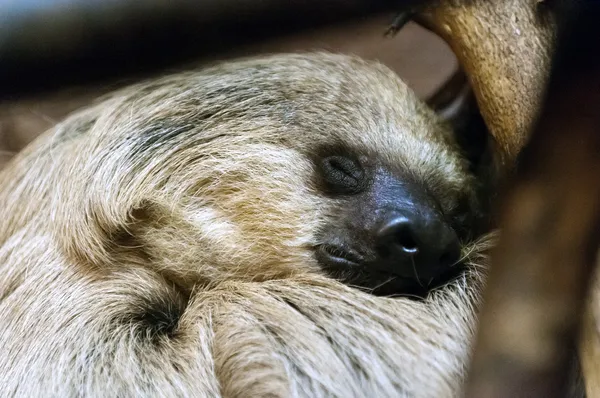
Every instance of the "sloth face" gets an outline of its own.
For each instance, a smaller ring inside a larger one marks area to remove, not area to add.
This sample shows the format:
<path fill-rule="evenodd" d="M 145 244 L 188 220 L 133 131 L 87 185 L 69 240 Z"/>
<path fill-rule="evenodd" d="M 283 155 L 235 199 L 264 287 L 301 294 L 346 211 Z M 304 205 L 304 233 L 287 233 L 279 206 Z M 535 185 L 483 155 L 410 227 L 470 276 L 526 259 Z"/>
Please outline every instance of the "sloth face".
<path fill-rule="evenodd" d="M 464 271 L 461 261 L 461 244 L 468 241 L 468 232 L 473 230 L 474 200 L 465 192 L 454 195 L 440 195 L 415 173 L 398 166 L 381 161 L 376 154 L 365 153 L 346 147 L 326 147 L 319 151 L 315 159 L 317 185 L 326 196 L 337 203 L 330 216 L 330 222 L 319 231 L 319 245 L 315 246 L 315 255 L 319 262 L 328 273 L 344 282 L 364 288 L 381 295 L 399 294 L 417 296 L 424 296 L 428 291 L 448 282 Z"/>
<path fill-rule="evenodd" d="M 54 160 L 64 152 L 63 162 L 52 162 L 61 178 L 53 196 L 57 223 L 53 232 L 68 255 L 99 267 L 135 261 L 154 268 L 167 278 L 190 288 L 199 283 L 214 283 L 232 278 L 261 281 L 302 273 L 321 273 L 379 294 L 424 294 L 461 272 L 461 249 L 470 239 L 479 210 L 474 175 L 453 131 L 438 119 L 392 71 L 381 65 L 338 54 L 278 55 L 221 65 L 203 71 L 184 73 L 128 88 L 88 111 L 77 114 L 57 127 L 50 150 Z"/>

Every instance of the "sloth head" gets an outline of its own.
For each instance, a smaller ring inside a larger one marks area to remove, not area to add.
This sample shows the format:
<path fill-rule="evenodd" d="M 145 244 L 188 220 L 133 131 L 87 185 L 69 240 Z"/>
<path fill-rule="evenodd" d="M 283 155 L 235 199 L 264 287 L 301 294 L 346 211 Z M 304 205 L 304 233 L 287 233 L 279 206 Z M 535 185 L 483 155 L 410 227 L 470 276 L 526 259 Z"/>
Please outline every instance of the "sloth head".
<path fill-rule="evenodd" d="M 263 280 L 316 271 L 380 294 L 420 294 L 451 279 L 461 271 L 461 247 L 469 241 L 479 213 L 476 184 L 466 155 L 457 143 L 456 133 L 419 100 L 392 71 L 381 65 L 342 55 L 315 54 L 274 56 L 223 64 L 201 71 L 170 76 L 120 91 L 90 111 L 76 115 L 58 127 L 56 136 L 62 136 L 72 155 L 64 173 L 73 172 L 73 177 L 56 198 L 56 208 L 63 203 L 80 203 L 84 211 L 59 218 L 70 222 L 57 228 L 68 253 L 97 266 L 119 266 L 125 261 L 138 261 L 151 266 L 179 284 L 215 283 L 228 278 Z M 73 178 L 83 182 L 81 188 L 73 189 Z"/>

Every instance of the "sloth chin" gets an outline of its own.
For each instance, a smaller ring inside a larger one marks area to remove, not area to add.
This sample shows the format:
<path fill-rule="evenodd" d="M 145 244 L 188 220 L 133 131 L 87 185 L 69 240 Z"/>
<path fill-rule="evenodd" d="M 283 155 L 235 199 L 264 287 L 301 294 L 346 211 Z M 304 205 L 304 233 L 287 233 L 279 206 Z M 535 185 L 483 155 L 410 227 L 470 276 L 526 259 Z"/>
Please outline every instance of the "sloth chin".
<path fill-rule="evenodd" d="M 408 275 L 395 272 L 393 268 L 384 269 L 378 266 L 353 250 L 326 244 L 320 244 L 315 249 L 317 261 L 329 276 L 351 286 L 377 296 L 404 297 L 415 299 L 424 299 L 433 291 L 441 288 L 451 283 L 463 274 L 466 267 L 465 261 L 459 261 L 440 274 L 433 277 L 421 277 L 416 266 L 412 275 Z"/>

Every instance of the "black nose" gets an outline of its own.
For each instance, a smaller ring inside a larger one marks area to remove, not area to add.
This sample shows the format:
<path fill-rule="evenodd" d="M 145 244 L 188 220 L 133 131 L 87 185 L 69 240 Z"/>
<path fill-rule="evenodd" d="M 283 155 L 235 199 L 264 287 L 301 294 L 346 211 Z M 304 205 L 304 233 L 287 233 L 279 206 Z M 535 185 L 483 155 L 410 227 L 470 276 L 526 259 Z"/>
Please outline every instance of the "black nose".
<path fill-rule="evenodd" d="M 412 211 L 404 211 L 406 212 L 389 214 L 380 225 L 376 232 L 376 239 L 378 258 L 374 266 L 382 271 L 389 272 L 405 278 L 415 278 L 422 284 L 426 284 L 433 279 L 445 275 L 460 259 L 460 245 L 455 231 L 437 213 Z"/>

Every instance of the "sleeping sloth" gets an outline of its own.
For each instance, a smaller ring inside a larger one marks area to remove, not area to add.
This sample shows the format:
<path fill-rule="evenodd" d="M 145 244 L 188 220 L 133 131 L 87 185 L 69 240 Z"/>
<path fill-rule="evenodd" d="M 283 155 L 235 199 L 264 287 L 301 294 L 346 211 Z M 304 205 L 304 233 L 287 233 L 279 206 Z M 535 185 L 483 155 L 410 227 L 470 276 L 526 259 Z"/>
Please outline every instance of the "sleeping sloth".
<path fill-rule="evenodd" d="M 341 397 L 454 396 L 460 391 L 472 336 L 486 240 L 475 241 L 481 211 L 476 178 L 453 130 L 422 103 L 392 71 L 381 65 L 346 56 L 319 53 L 262 57 L 217 65 L 204 70 L 176 74 L 128 87 L 67 118 L 30 145 L 0 173 L 0 207 L 6 210 L 0 221 L 0 396 L 42 396 Z"/>

